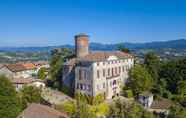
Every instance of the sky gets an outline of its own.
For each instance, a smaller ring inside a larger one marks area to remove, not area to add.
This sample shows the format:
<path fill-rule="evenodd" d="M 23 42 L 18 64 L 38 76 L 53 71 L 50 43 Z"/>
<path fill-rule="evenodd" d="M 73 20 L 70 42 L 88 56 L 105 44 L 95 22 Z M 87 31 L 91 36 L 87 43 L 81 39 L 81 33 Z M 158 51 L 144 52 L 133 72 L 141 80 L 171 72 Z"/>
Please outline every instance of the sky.
<path fill-rule="evenodd" d="M 94 42 L 110 44 L 110 43 L 131 42 L 143 42 L 160 41 L 173 40 L 182 38 L 186 38 L 186 0 L 0 0 L 0 47 L 11 46 L 17 46 L 15 47 L 24 46 L 49 46 L 69 44 L 74 44 L 74 35 L 81 33 L 87 33 L 90 37 L 90 42 Z"/>

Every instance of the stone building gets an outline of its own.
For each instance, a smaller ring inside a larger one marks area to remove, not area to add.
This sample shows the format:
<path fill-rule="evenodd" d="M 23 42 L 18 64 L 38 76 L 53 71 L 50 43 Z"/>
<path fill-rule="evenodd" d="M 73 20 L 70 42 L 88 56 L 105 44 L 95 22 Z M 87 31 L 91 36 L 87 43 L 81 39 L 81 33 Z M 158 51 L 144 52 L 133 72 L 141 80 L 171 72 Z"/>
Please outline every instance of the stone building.
<path fill-rule="evenodd" d="M 122 52 L 118 51 L 89 51 L 88 46 L 89 48 L 88 41 L 88 36 L 85 34 L 80 34 L 75 36 L 75 45 L 76 57 L 67 60 L 64 64 L 62 68 L 63 79 L 63 84 L 75 91 L 79 91 L 86 94 L 91 96 L 95 96 L 99 94 L 103 94 L 105 98 L 106 99 L 110 99 L 115 96 L 120 94 L 121 86 L 124 85 L 128 77 L 128 72 L 130 68 L 134 65 L 134 60 L 133 56 L 127 53 Z"/>

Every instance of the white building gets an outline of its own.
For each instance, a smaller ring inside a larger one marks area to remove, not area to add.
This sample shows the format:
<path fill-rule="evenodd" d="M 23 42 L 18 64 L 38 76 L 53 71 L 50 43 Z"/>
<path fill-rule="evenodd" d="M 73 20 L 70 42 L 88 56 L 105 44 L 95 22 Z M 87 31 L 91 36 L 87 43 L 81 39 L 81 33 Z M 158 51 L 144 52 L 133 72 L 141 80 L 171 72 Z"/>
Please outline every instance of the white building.
<path fill-rule="evenodd" d="M 18 91 L 24 87 L 25 86 L 34 86 L 40 88 L 44 88 L 45 86 L 45 85 L 44 81 L 38 79 L 30 78 L 12 78 L 14 79 L 9 79 L 14 86 L 16 90 L 17 91 Z"/>
<path fill-rule="evenodd" d="M 110 99 L 117 95 L 119 96 L 122 85 L 124 85 L 128 77 L 128 73 L 130 68 L 134 65 L 134 60 L 133 56 L 127 53 L 122 52 L 118 51 L 105 51 L 89 52 L 88 47 L 88 36 L 84 34 L 80 34 L 75 36 L 76 58 L 70 59 L 63 65 L 63 83 L 68 86 L 73 86 L 74 84 L 74 88 L 75 92 L 79 91 L 88 95 L 93 96 L 100 94 L 104 95 L 105 99 Z M 70 82 L 75 78 L 74 82 Z"/>
<path fill-rule="evenodd" d="M 138 100 L 140 104 L 141 104 L 146 108 L 150 108 L 153 102 L 153 94 L 148 92 L 143 92 L 143 93 L 138 95 Z"/>

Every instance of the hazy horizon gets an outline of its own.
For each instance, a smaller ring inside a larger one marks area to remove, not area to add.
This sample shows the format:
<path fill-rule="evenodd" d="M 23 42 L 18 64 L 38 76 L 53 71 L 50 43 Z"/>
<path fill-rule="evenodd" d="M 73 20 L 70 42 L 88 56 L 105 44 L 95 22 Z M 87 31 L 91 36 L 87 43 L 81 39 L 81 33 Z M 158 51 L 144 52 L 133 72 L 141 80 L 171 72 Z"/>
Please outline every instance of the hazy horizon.
<path fill-rule="evenodd" d="M 166 0 L 162 1 L 159 0 L 155 1 L 149 1 L 141 0 L 143 1 L 133 0 L 86 0 L 62 0 L 64 1 L 56 0 L 27 0 L 29 1 L 21 0 L 5 0 L 0 2 L 0 20 L 1 18 L 0 27 L 0 47 L 32 47 L 55 46 L 68 44 L 73 45 L 74 41 L 74 36 L 78 33 L 84 32 L 90 35 L 90 42 L 94 42 L 108 44 L 114 44 L 122 42 L 142 43 L 147 42 L 162 41 L 182 39 L 186 39 L 186 6 L 185 8 L 186 1 L 183 0 L 171 1 Z"/>

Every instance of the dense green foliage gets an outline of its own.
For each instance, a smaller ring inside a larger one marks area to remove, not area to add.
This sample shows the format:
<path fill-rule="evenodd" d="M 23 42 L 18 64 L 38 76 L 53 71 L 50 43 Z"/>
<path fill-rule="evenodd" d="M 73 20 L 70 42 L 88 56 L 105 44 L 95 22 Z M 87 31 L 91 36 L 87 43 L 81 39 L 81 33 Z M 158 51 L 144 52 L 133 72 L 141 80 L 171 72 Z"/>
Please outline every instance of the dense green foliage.
<path fill-rule="evenodd" d="M 186 109 L 181 107 L 172 107 L 170 110 L 170 115 L 169 113 L 168 118 L 185 118 L 186 116 Z"/>
<path fill-rule="evenodd" d="M 131 69 L 130 74 L 130 78 L 128 84 L 129 88 L 133 91 L 134 94 L 142 93 L 141 92 L 150 90 L 152 87 L 152 85 L 153 81 L 151 76 L 146 69 L 146 68 L 140 65 L 136 65 Z"/>
<path fill-rule="evenodd" d="M 104 101 L 104 97 L 103 94 L 99 94 L 95 96 L 91 96 L 86 94 L 80 93 L 82 92 L 79 92 L 75 93 L 75 98 L 79 98 L 79 100 L 86 103 L 90 105 L 97 105 L 103 102 Z"/>
<path fill-rule="evenodd" d="M 128 89 L 130 90 L 126 89 L 126 91 L 124 88 L 123 92 L 125 97 L 129 98 L 133 97 L 133 93 L 132 90 Z"/>
<path fill-rule="evenodd" d="M 38 75 L 38 78 L 44 80 L 46 78 L 47 74 L 46 73 L 48 72 L 46 68 L 44 67 L 43 67 L 39 69 L 38 73 L 37 77 Z"/>
<path fill-rule="evenodd" d="M 0 76 L 0 117 L 3 118 L 15 118 L 21 110 L 21 105 L 19 103 L 18 96 L 17 98 L 16 92 L 14 88 L 11 83 L 10 83 L 6 77 L 2 76 Z"/>
<path fill-rule="evenodd" d="M 154 82 L 157 82 L 157 80 L 159 76 L 158 71 L 159 73 L 160 63 L 160 59 L 159 58 L 155 53 L 151 52 L 149 53 L 148 53 L 145 55 L 144 64 L 146 68 L 151 75 L 154 80 Z"/>
<path fill-rule="evenodd" d="M 25 86 L 24 88 L 23 86 L 23 90 L 22 88 L 19 94 L 23 108 L 26 108 L 28 104 L 33 103 L 40 103 L 42 100 L 41 94 L 41 90 L 39 88 L 32 86 Z"/>
<path fill-rule="evenodd" d="M 61 77 L 62 77 L 61 73 L 61 69 L 62 65 L 65 60 L 65 58 L 70 57 L 68 56 L 73 56 L 73 50 L 71 49 L 65 48 L 61 48 L 59 49 L 55 49 L 51 51 L 50 66 L 49 75 L 51 82 L 52 80 L 52 85 L 50 85 L 54 88 L 62 89 L 60 88 L 62 88 L 61 83 Z"/>
<path fill-rule="evenodd" d="M 186 79 L 186 57 L 185 59 L 173 60 L 165 62 L 162 64 L 161 69 L 159 73 L 160 77 L 160 79 L 164 79 L 167 83 L 167 88 L 173 93 L 177 92 L 176 91 L 177 86 L 178 82 L 183 81 L 185 81 Z"/>
<path fill-rule="evenodd" d="M 84 94 L 78 92 L 75 96 L 75 100 L 73 101 L 67 101 L 61 105 L 58 105 L 57 108 L 58 110 L 63 111 L 63 110 L 68 113 L 69 113 L 72 118 L 96 118 L 96 116 L 100 116 L 105 115 L 108 113 L 109 108 L 108 104 L 104 103 L 102 100 L 102 95 L 98 95 L 95 97 L 88 96 Z"/>
<path fill-rule="evenodd" d="M 157 118 L 151 113 L 146 111 L 139 105 L 135 103 L 131 102 L 127 102 L 120 99 L 117 99 L 110 107 L 110 109 L 109 116 L 113 118 Z"/>
<path fill-rule="evenodd" d="M 118 50 L 123 51 L 121 52 L 129 53 L 131 51 L 129 49 L 124 46 L 122 45 L 124 44 L 118 44 L 117 48 L 118 46 Z"/>

